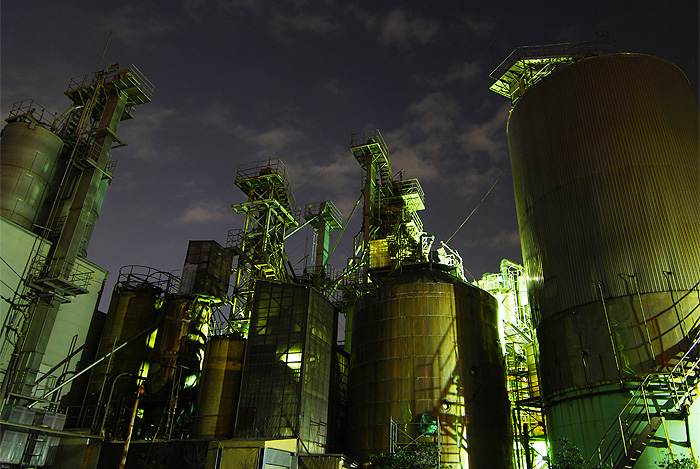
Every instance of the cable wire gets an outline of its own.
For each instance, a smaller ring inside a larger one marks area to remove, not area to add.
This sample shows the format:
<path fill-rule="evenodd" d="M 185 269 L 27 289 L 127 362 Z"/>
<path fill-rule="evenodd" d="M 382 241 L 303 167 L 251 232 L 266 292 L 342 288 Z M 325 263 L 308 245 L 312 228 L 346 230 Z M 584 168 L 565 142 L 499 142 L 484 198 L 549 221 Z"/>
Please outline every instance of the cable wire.
<path fill-rule="evenodd" d="M 480 206 L 496 185 L 500 180 L 507 168 L 504 168 L 496 180 L 489 189 L 476 206 L 452 235 L 445 242 L 445 244 L 449 243 L 450 241 L 459 231 Z"/>
<path fill-rule="evenodd" d="M 333 164 L 342 156 L 349 150 L 349 147 L 339 154 L 328 164 L 311 177 L 305 182 L 295 190 L 294 189 L 293 194 L 295 194 L 302 188 L 311 181 L 319 175 Z"/>
<path fill-rule="evenodd" d="M 10 264 L 1 257 L 0 256 L 0 260 L 9 267 L 11 271 L 21 279 L 22 277 Z"/>

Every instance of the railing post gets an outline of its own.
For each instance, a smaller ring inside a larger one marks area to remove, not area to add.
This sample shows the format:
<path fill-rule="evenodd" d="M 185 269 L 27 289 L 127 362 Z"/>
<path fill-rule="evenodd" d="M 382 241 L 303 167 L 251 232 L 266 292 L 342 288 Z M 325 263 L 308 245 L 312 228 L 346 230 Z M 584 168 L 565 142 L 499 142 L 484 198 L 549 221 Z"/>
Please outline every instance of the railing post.
<path fill-rule="evenodd" d="M 643 400 L 648 423 L 651 424 L 651 422 L 648 404 L 646 396 L 645 388 L 645 384 L 649 378 L 649 377 L 647 377 L 642 384 L 642 396 Z"/>
<path fill-rule="evenodd" d="M 622 424 L 622 420 L 620 416 L 618 416 L 618 421 L 621 433 L 621 437 L 623 445 L 624 452 L 626 457 L 628 454 L 627 449 L 627 445 L 624 433 L 624 429 Z"/>

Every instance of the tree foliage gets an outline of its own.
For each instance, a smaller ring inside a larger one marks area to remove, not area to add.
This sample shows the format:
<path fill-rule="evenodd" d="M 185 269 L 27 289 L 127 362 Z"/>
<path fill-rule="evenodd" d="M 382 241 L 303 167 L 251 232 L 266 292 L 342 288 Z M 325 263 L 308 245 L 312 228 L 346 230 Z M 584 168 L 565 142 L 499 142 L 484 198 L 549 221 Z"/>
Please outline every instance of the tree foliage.
<path fill-rule="evenodd" d="M 581 450 L 566 438 L 558 438 L 560 450 L 555 453 L 550 459 L 550 469 L 583 469 L 585 462 Z M 590 468 L 592 469 L 611 469 L 610 465 L 606 463 L 602 463 L 599 465 Z"/>
<path fill-rule="evenodd" d="M 434 469 L 439 467 L 442 469 L 449 469 L 448 466 L 440 465 L 440 454 L 438 446 L 433 443 L 420 443 L 401 448 L 397 452 L 390 454 L 369 454 L 369 460 L 373 469 Z"/>
<path fill-rule="evenodd" d="M 565 438 L 560 438 L 559 440 L 561 449 L 555 453 L 551 460 L 550 469 L 582 469 L 584 464 L 584 459 L 580 449 Z"/>
<path fill-rule="evenodd" d="M 655 461 L 659 468 L 664 469 L 697 469 L 699 465 L 698 461 L 686 455 L 677 456 L 672 458 L 670 454 L 666 454 L 666 455 L 662 461 Z"/>

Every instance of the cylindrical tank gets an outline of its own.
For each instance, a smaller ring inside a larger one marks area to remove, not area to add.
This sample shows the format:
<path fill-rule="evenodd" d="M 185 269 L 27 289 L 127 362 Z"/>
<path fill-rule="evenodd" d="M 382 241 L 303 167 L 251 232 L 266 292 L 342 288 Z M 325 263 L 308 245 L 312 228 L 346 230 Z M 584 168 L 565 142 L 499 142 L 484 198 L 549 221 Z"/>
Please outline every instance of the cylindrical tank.
<path fill-rule="evenodd" d="M 347 435 L 349 455 L 357 460 L 365 460 L 370 453 L 387 453 L 391 452 L 390 421 L 396 424 L 396 443 L 400 445 L 429 429 L 431 422 L 435 422 L 440 432 L 442 462 L 457 467 L 469 467 L 506 469 L 512 467 L 512 440 L 504 365 L 497 324 L 497 307 L 495 298 L 482 290 L 464 283 L 438 269 L 419 265 L 407 268 L 399 278 L 360 298 L 355 305 L 353 326 L 348 397 L 349 402 Z"/>
<path fill-rule="evenodd" d="M 507 125 L 520 233 L 531 306 L 539 321 L 537 330 L 540 347 L 541 375 L 550 437 L 565 436 L 582 449 L 586 457 L 592 453 L 644 374 L 658 369 L 682 352 L 687 335 L 700 314 L 696 298 L 682 296 L 700 281 L 700 182 L 698 150 L 698 108 L 685 75 L 674 65 L 661 59 L 642 54 L 614 54 L 584 59 L 549 75 L 530 88 L 514 105 Z M 650 461 L 662 459 L 658 453 L 649 457 Z"/>
<path fill-rule="evenodd" d="M 222 336 L 218 336 L 211 339 L 207 344 L 197 400 L 196 412 L 192 425 L 192 435 L 196 438 L 230 438 L 233 434 L 244 359 L 245 346 L 246 342 L 241 338 Z"/>
<path fill-rule="evenodd" d="M 118 284 L 113 292 L 97 355 L 98 358 L 110 353 L 115 347 L 135 336 L 156 322 L 158 313 L 157 308 L 159 301 L 159 291 L 150 288 L 146 283 L 142 287 L 136 286 L 122 286 Z M 140 368 L 150 354 L 146 336 L 145 334 L 130 342 L 127 346 L 120 350 L 110 359 L 104 360 L 96 366 L 93 372 L 88 391 L 96 399 L 99 395 L 106 378 L 114 377 L 120 373 L 127 373 L 135 377 L 139 375 Z M 113 400 L 124 394 L 129 395 L 134 393 L 136 384 L 134 379 L 120 381 L 116 385 Z M 104 398 L 109 393 L 109 389 L 105 389 Z"/>
<path fill-rule="evenodd" d="M 201 369 L 200 359 L 203 358 L 207 324 L 211 314 L 210 306 L 205 302 L 198 302 L 195 296 L 178 296 L 167 298 L 163 306 L 162 318 L 154 345 L 148 378 L 145 385 L 145 389 L 148 393 L 155 394 L 161 392 L 170 381 L 175 379 L 178 366 L 183 368 L 178 382 L 182 383 L 186 381 L 188 376 L 194 376 L 193 382 L 198 381 Z"/>
<path fill-rule="evenodd" d="M 1 204 L 2 216 L 13 221 L 26 229 L 31 229 L 44 202 L 49 186 L 54 175 L 63 142 L 57 135 L 32 122 L 15 122 L 7 124 L 2 133 L 1 146 L 2 159 L 0 164 L 1 182 Z"/>

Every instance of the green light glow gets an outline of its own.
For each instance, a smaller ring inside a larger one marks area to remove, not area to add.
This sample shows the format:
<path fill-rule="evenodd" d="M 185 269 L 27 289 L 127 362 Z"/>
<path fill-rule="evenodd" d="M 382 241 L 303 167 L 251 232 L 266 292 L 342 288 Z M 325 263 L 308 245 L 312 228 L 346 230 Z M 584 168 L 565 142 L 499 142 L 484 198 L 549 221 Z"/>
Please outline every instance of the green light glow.
<path fill-rule="evenodd" d="M 281 356 L 282 361 L 284 361 L 290 369 L 295 370 L 295 371 L 301 369 L 302 353 L 286 353 Z"/>
<path fill-rule="evenodd" d="M 158 331 L 158 329 L 156 329 L 147 337 L 146 342 L 148 347 L 152 349 L 153 348 L 154 348 Z"/>
<path fill-rule="evenodd" d="M 199 378 L 198 380 L 198 375 L 194 374 L 186 377 L 184 383 L 184 387 L 185 389 L 193 387 L 198 384 Z"/>

